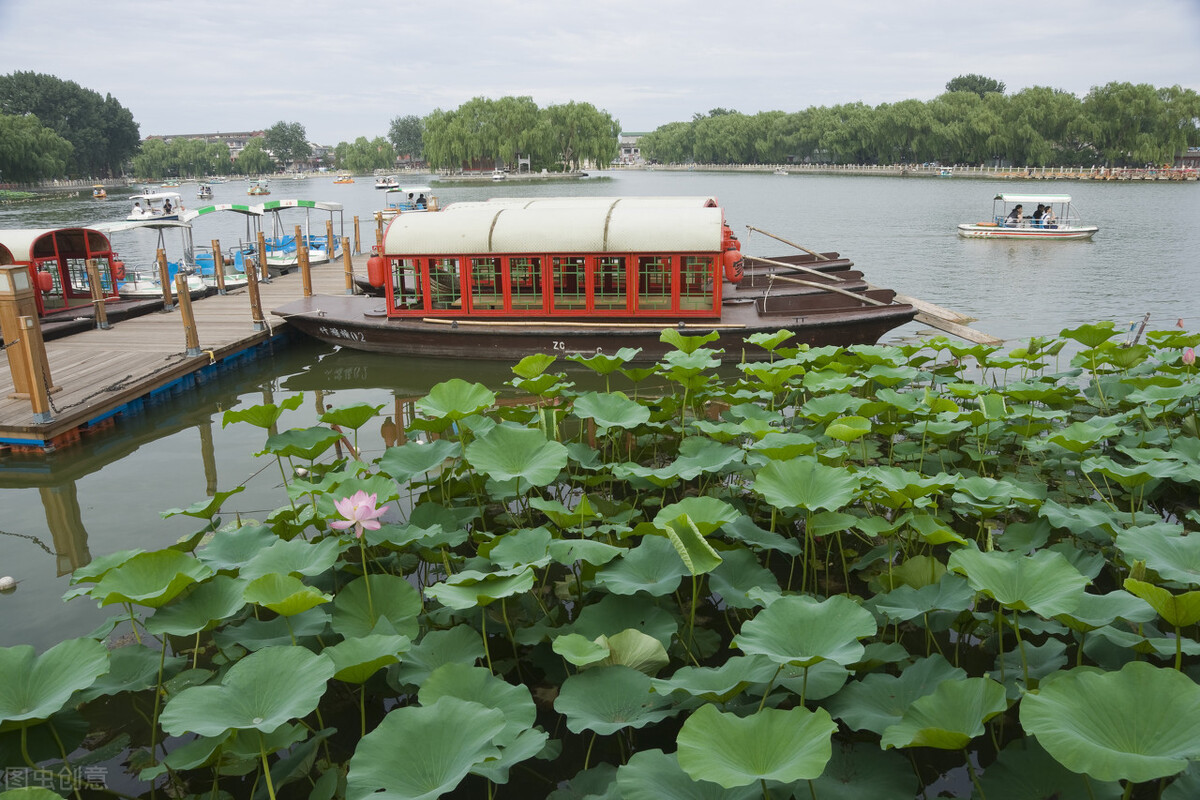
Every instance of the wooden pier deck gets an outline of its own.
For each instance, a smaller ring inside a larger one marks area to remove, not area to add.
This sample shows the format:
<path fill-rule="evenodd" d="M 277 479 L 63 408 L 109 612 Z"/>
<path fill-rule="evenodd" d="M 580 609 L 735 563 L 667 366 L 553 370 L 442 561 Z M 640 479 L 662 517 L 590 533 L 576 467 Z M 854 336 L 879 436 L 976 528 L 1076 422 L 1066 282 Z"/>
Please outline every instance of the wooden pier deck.
<path fill-rule="evenodd" d="M 286 333 L 286 322 L 270 313 L 271 309 L 303 296 L 302 276 L 296 271 L 259 285 L 266 330 L 255 330 L 247 288 L 192 301 L 201 355 L 188 357 L 181 311 L 160 311 L 116 323 L 106 330 L 89 330 L 44 343 L 53 383 L 60 389 L 50 395 L 52 422 L 36 424 L 29 400 L 12 397 L 14 385 L 6 351 L 0 351 L 0 453 L 9 448 L 51 450 L 74 442 L 91 428 L 106 427 L 123 408 L 191 376 L 202 376 L 205 369 L 216 368 L 233 357 L 243 357 Z M 311 267 L 313 294 L 345 294 L 345 272 L 342 260 Z M 355 274 L 365 274 L 365 257 L 358 257 Z"/>

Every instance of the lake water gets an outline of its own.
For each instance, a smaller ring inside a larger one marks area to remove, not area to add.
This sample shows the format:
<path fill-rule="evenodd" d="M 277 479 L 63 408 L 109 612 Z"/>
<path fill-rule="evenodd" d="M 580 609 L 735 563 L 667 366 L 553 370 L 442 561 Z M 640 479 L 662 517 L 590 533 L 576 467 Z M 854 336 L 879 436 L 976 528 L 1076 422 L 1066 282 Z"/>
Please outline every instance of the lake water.
<path fill-rule="evenodd" d="M 1193 183 L 1010 182 L 997 180 L 667 172 L 613 172 L 582 181 L 439 186 L 433 191 L 442 203 L 500 196 L 591 195 L 716 195 L 749 254 L 767 256 L 789 252 L 789 247 L 745 228 L 750 224 L 817 251 L 836 250 L 855 261 L 871 282 L 977 317 L 972 327 L 1016 343 L 1090 322 L 1113 319 L 1121 328 L 1150 312 L 1150 328 L 1200 327 L 1200 185 Z M 214 490 L 247 489 L 226 501 L 224 519 L 260 517 L 286 502 L 275 460 L 255 457 L 266 434 L 244 423 L 221 428 L 222 411 L 305 392 L 302 409 L 284 414 L 281 427 L 311 426 L 322 408 L 361 402 L 385 406 L 381 414 L 394 416 L 406 398 L 420 397 L 437 381 L 458 376 L 499 388 L 511 374 L 507 365 L 400 359 L 333 349 L 301 340 L 116 424 L 114 428 L 45 458 L 0 457 L 0 573 L 22 581 L 15 592 L 0 596 L 0 647 L 29 642 L 41 650 L 61 639 L 86 634 L 113 612 L 84 599 L 61 603 L 70 571 L 94 557 L 126 548 L 160 548 L 198 529 L 195 519 L 179 516 L 164 520 L 159 512 L 200 502 Z M 1084 221 L 1101 226 L 1095 240 L 1080 242 L 998 242 L 961 239 L 954 226 L 990 217 L 992 196 L 998 192 L 1070 193 Z M 111 191 L 108 203 L 94 202 L 84 189 L 78 197 L 0 207 L 0 228 L 40 228 L 85 225 L 124 218 L 132 191 Z M 384 200 L 367 177 L 352 185 L 334 185 L 331 176 L 273 183 L 271 199 L 296 198 L 342 202 L 345 207 L 345 234 L 352 237 L 352 217 L 359 215 L 364 245 L 374 241 L 371 216 Z M 246 233 L 240 216 L 207 215 L 194 223 L 197 245 L 218 237 L 227 247 Z M 178 188 L 186 205 L 262 200 L 245 196 L 246 182 L 215 184 L 213 201 L 195 201 L 195 183 Z M 114 246 L 131 264 L 150 257 L 156 241 L 146 232 L 113 235 Z M 359 432 L 365 458 L 376 457 L 385 447 L 379 422 Z M 918 336 L 927 329 L 914 323 L 893 332 L 885 341 Z M 313 215 L 313 225 L 324 231 L 324 216 Z M 401 182 L 419 184 L 429 176 L 414 176 Z"/>

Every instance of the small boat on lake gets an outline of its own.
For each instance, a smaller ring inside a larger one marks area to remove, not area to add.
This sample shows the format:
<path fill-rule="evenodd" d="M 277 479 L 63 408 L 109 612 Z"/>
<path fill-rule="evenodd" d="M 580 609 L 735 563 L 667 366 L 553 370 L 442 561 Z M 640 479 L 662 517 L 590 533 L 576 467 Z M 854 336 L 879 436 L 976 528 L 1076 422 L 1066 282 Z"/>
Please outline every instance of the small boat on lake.
<path fill-rule="evenodd" d="M 782 176 L 786 176 L 790 173 L 786 169 L 780 168 L 776 168 L 773 174 Z"/>
<path fill-rule="evenodd" d="M 451 204 L 438 214 L 397 214 L 386 230 L 382 252 L 368 261 L 369 279 L 385 296 L 314 296 L 273 309 L 299 330 L 325 342 L 363 350 L 415 356 L 515 360 L 537 352 L 559 355 L 613 352 L 622 347 L 641 348 L 635 361 L 655 361 L 671 347 L 659 340 L 666 327 L 697 336 L 716 330 L 723 361 L 770 359 L 770 352 L 744 343 L 746 336 L 786 329 L 796 333 L 795 341 L 818 346 L 874 343 L 887 332 L 914 319 L 914 306 L 894 302 L 895 291 L 869 287 L 859 274 L 841 276 L 851 263 L 835 254 L 755 260 L 749 269 L 714 197 L 627 198 L 526 198 Z"/>
<path fill-rule="evenodd" d="M 344 172 L 339 172 L 333 181 L 334 184 L 351 184 L 355 183 L 353 176 L 348 172 L 342 171 Z"/>
<path fill-rule="evenodd" d="M 131 198 L 132 206 L 130 213 L 125 219 L 130 222 L 178 220 L 183 208 L 181 194 L 172 192 L 155 192 L 135 195 Z"/>
<path fill-rule="evenodd" d="M 173 292 L 175 276 L 181 272 L 186 276 L 190 295 L 194 298 L 203 297 L 210 289 L 204 282 L 195 264 L 191 224 L 177 219 L 141 219 L 143 220 L 96 224 L 96 228 L 112 238 L 114 234 L 124 234 L 137 235 L 136 231 L 150 231 L 156 238 L 155 250 L 161 250 L 165 256 L 173 249 L 167 245 L 168 233 L 177 234 L 180 245 L 178 256 L 173 260 L 168 256 L 166 261 L 167 277 Z M 163 293 L 160 270 L 156 262 L 152 259 L 136 264 L 113 260 L 113 271 L 120 297 L 129 299 L 162 297 Z"/>
<path fill-rule="evenodd" d="M 266 261 L 269 269 L 276 274 L 283 274 L 299 266 L 299 244 L 303 243 L 307 249 L 309 264 L 325 263 L 341 255 L 340 241 L 344 233 L 343 205 L 339 203 L 305 200 L 287 199 L 267 202 L 252 208 L 262 216 L 271 215 L 271 234 L 264 237 L 266 248 Z M 285 224 L 282 215 L 287 210 L 299 210 L 304 212 L 303 224 L 289 227 Z M 311 214 L 314 210 L 328 213 L 329 224 L 317 230 L 311 229 Z M 301 229 L 299 242 L 294 232 L 297 226 Z"/>
<path fill-rule="evenodd" d="M 949 167 L 941 167 L 939 171 L 939 177 L 953 177 L 953 168 Z"/>
<path fill-rule="evenodd" d="M 958 224 L 958 235 L 967 238 L 1002 239 L 1064 239 L 1069 240 L 1088 239 L 1098 232 L 1098 226 L 1082 224 L 1072 206 L 1071 196 L 1064 194 L 1052 195 L 1014 194 L 1000 193 L 994 197 L 991 221 Z M 1040 215 L 1036 209 L 1040 206 L 1045 210 Z"/>
<path fill-rule="evenodd" d="M 384 219 L 391 219 L 399 213 L 409 213 L 419 211 L 438 211 L 437 198 L 432 195 L 432 188 L 428 186 L 407 186 L 386 190 L 385 195 L 385 204 L 380 213 Z"/>
<path fill-rule="evenodd" d="M 398 176 L 394 175 L 377 177 L 375 184 L 375 188 L 380 190 L 395 189 L 400 187 Z"/>
<path fill-rule="evenodd" d="M 108 195 L 106 189 L 102 184 L 94 184 L 92 191 L 92 197 L 96 200 L 108 200 Z"/>
<path fill-rule="evenodd" d="M 199 183 L 197 190 L 197 199 L 212 199 L 213 195 L 212 187 L 207 183 Z"/>
<path fill-rule="evenodd" d="M 497 169 L 492 172 L 491 179 L 494 181 L 501 181 L 506 180 L 507 175 L 503 170 Z"/>
<path fill-rule="evenodd" d="M 260 196 L 271 195 L 266 181 L 256 181 L 251 183 L 247 190 L 247 194 L 251 196 Z"/>

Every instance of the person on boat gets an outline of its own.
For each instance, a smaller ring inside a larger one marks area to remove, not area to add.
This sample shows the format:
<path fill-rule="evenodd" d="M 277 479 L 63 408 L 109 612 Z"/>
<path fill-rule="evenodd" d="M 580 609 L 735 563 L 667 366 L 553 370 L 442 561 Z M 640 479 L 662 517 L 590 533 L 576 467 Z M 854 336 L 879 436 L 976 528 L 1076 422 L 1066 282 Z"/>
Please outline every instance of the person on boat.
<path fill-rule="evenodd" d="M 141 206 L 139 201 L 135 201 L 132 211 L 132 216 L 143 216 L 145 213 L 145 209 Z"/>
<path fill-rule="evenodd" d="M 1032 217 L 1034 227 L 1042 227 L 1042 223 L 1045 210 L 1045 206 L 1039 203 Z"/>
<path fill-rule="evenodd" d="M 169 199 L 164 202 L 163 209 L 163 214 L 167 215 L 172 213 L 172 206 Z"/>
<path fill-rule="evenodd" d="M 427 208 L 427 200 L 422 192 L 418 197 L 414 206 L 418 209 L 423 209 Z"/>
<path fill-rule="evenodd" d="M 1009 214 L 1006 223 L 1008 227 L 1018 227 L 1022 224 L 1023 218 L 1022 212 L 1023 208 L 1022 204 L 1017 204 Z"/>
<path fill-rule="evenodd" d="M 1057 228 L 1056 219 L 1051 206 L 1047 205 L 1041 221 L 1042 227 L 1049 228 Z"/>

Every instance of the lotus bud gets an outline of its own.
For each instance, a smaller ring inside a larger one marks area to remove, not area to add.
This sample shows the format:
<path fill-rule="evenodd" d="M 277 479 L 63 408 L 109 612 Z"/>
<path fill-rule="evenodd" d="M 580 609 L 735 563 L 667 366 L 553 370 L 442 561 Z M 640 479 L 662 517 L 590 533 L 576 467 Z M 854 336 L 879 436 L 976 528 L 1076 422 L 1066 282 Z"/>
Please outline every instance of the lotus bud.
<path fill-rule="evenodd" d="M 1185 365 L 1190 366 L 1194 365 L 1196 358 L 1195 349 L 1190 347 L 1183 350 L 1182 360 Z"/>

